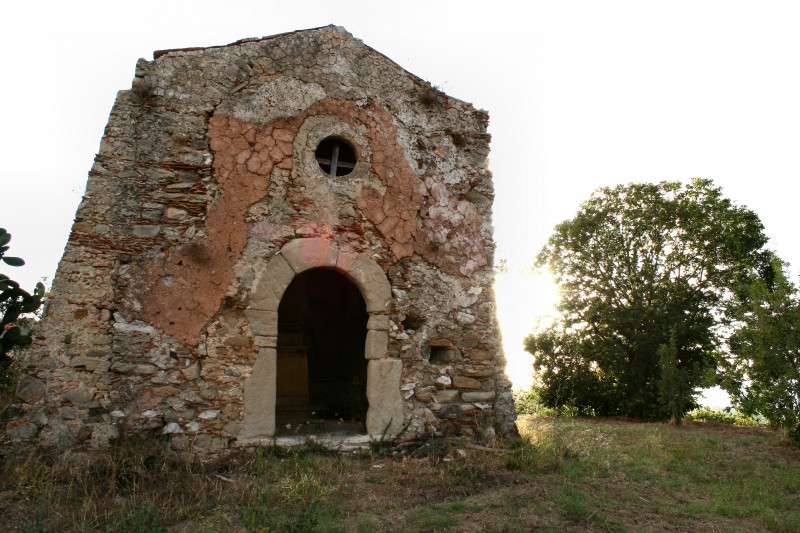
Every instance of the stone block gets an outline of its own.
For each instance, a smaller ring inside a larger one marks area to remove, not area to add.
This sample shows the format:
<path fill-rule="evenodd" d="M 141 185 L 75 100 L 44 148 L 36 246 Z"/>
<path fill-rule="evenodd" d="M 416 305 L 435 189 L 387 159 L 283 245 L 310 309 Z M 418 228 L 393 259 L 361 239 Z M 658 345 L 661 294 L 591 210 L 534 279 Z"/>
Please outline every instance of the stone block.
<path fill-rule="evenodd" d="M 332 268 L 336 266 L 339 251 L 338 247 L 334 242 L 327 239 L 317 238 L 307 238 L 303 239 L 296 239 L 288 242 L 281 250 L 281 254 L 296 274 L 312 268 Z"/>
<path fill-rule="evenodd" d="M 226 424 L 222 428 L 225 433 L 235 436 L 239 434 L 242 429 L 242 424 L 237 421 L 231 421 Z"/>
<path fill-rule="evenodd" d="M 454 387 L 460 389 L 481 389 L 481 383 L 479 380 L 467 377 L 461 376 L 454 376 L 452 382 Z"/>
<path fill-rule="evenodd" d="M 441 390 L 435 393 L 435 398 L 438 403 L 448 403 L 453 402 L 457 400 L 459 395 L 459 391 L 457 390 L 447 389 L 449 390 Z"/>
<path fill-rule="evenodd" d="M 390 308 L 391 298 L 391 288 L 385 273 L 381 267 L 373 260 L 365 254 L 361 253 L 357 257 L 350 270 L 347 271 L 348 276 L 352 279 L 359 288 L 364 297 L 368 313 L 381 313 L 388 312 Z"/>
<path fill-rule="evenodd" d="M 170 206 L 165 209 L 165 217 L 168 219 L 181 221 L 186 219 L 189 214 L 187 210 L 180 208 Z"/>
<path fill-rule="evenodd" d="M 495 353 L 487 350 L 472 350 L 469 354 L 469 359 L 476 361 L 487 361 L 495 359 Z"/>
<path fill-rule="evenodd" d="M 158 369 L 155 365 L 149 364 L 137 364 L 134 368 L 134 372 L 139 375 L 152 375 L 157 373 Z"/>
<path fill-rule="evenodd" d="M 473 348 L 479 344 L 479 338 L 475 335 L 465 335 L 458 343 L 459 347 L 464 348 Z"/>
<path fill-rule="evenodd" d="M 172 450 L 179 451 L 183 451 L 187 449 L 189 445 L 189 436 L 182 434 L 173 435 L 173 436 L 170 442 L 170 446 Z"/>
<path fill-rule="evenodd" d="M 262 348 L 259 352 L 251 374 L 244 386 L 244 412 L 243 433 L 246 438 L 269 437 L 274 436 L 275 428 L 276 371 L 277 354 L 275 348 Z"/>
<path fill-rule="evenodd" d="M 80 386 L 67 392 L 64 396 L 65 399 L 76 406 L 82 406 L 92 401 L 94 397 L 94 389 L 90 389 Z"/>
<path fill-rule="evenodd" d="M 402 374 L 402 361 L 395 359 L 377 359 L 368 361 L 367 396 L 369 407 L 366 424 L 368 433 L 374 438 L 393 437 L 401 431 L 404 421 L 403 405 L 400 388 L 400 382 Z"/>
<path fill-rule="evenodd" d="M 215 450 L 227 449 L 229 442 L 227 438 L 221 437 L 213 437 L 211 443 L 210 447 Z"/>
<path fill-rule="evenodd" d="M 185 380 L 189 380 L 189 381 L 198 379 L 200 375 L 200 365 L 199 361 L 193 361 L 190 365 L 185 367 L 181 369 L 181 374 Z"/>
<path fill-rule="evenodd" d="M 162 434 L 177 434 L 184 433 L 183 428 L 178 423 L 173 421 L 166 424 L 162 431 Z"/>
<path fill-rule="evenodd" d="M 194 448 L 207 448 L 211 446 L 212 442 L 212 436 L 207 434 L 199 434 L 193 439 L 192 444 Z"/>
<path fill-rule="evenodd" d="M 43 381 L 29 375 L 23 374 L 19 380 L 17 390 L 17 397 L 25 403 L 35 403 L 43 398 L 46 392 L 46 387 Z"/>
<path fill-rule="evenodd" d="M 135 225 L 133 228 L 133 235 L 137 237 L 155 237 L 160 231 L 160 226 L 154 225 Z"/>
<path fill-rule="evenodd" d="M 163 386 L 161 387 L 153 387 L 152 391 L 154 396 L 164 398 L 176 396 L 180 391 L 174 387 L 170 386 Z"/>
<path fill-rule="evenodd" d="M 278 315 L 276 311 L 269 311 L 253 309 L 248 309 L 243 312 L 249 323 L 251 331 L 255 335 L 270 337 L 276 337 L 278 333 Z"/>
<path fill-rule="evenodd" d="M 389 317 L 386 315 L 375 314 L 371 314 L 368 319 L 367 328 L 368 330 L 387 331 L 390 329 Z"/>
<path fill-rule="evenodd" d="M 365 345 L 365 359 L 381 359 L 387 357 L 388 347 L 388 333 L 384 331 L 368 330 Z"/>
<path fill-rule="evenodd" d="M 415 390 L 415 398 L 421 402 L 428 403 L 433 400 L 435 391 L 436 389 L 430 385 L 426 387 L 420 387 Z"/>
<path fill-rule="evenodd" d="M 443 405 L 439 411 L 439 418 L 446 420 L 454 420 L 459 418 L 462 414 L 459 406 L 455 405 Z"/>
<path fill-rule="evenodd" d="M 239 336 L 233 336 L 228 338 L 224 342 L 224 346 L 237 347 L 248 347 L 252 346 L 253 341 L 251 337 Z"/>
<path fill-rule="evenodd" d="M 224 375 L 226 376 L 233 377 L 237 377 L 237 378 L 241 376 L 241 371 L 238 366 L 232 365 L 230 366 L 226 366 L 224 369 Z"/>
<path fill-rule="evenodd" d="M 352 270 L 355 262 L 358 257 L 359 253 L 353 251 L 348 249 L 340 249 L 339 254 L 337 260 L 336 268 L 344 272 L 348 272 Z"/>
<path fill-rule="evenodd" d="M 75 368 L 80 367 L 84 367 L 88 371 L 92 371 L 96 369 L 99 365 L 106 363 L 106 361 L 102 359 L 98 358 L 83 356 L 79 356 L 70 360 L 69 366 Z"/>
<path fill-rule="evenodd" d="M 75 222 L 73 225 L 73 231 L 83 233 L 91 233 L 94 229 L 92 224 L 88 222 L 83 221 L 81 222 Z"/>
<path fill-rule="evenodd" d="M 49 422 L 49 418 L 43 410 L 40 410 L 29 413 L 28 417 L 30 421 L 38 426 L 45 426 Z"/>
<path fill-rule="evenodd" d="M 286 261 L 282 255 L 275 255 L 269 261 L 262 271 L 257 273 L 249 299 L 249 304 L 252 309 L 263 310 L 277 312 L 279 304 L 285 290 L 294 278 L 295 273 Z"/>
<path fill-rule="evenodd" d="M 86 356 L 94 358 L 104 358 L 109 356 L 113 353 L 110 346 L 94 346 L 86 351 Z"/>
<path fill-rule="evenodd" d="M 116 362 L 111 365 L 110 371 L 118 373 L 127 373 L 134 369 L 135 365 L 127 363 L 120 362 Z"/>
<path fill-rule="evenodd" d="M 69 421 L 65 422 L 53 417 L 48 425 L 41 429 L 39 436 L 39 443 L 46 448 L 66 448 L 75 444 L 77 431 L 83 424 L 78 421 Z"/>
<path fill-rule="evenodd" d="M 463 392 L 461 395 L 463 402 L 483 402 L 488 401 L 494 399 L 495 395 L 495 391 L 477 391 L 473 392 Z"/>
<path fill-rule="evenodd" d="M 96 345 L 107 345 L 111 344 L 113 339 L 110 335 L 102 334 L 97 334 L 92 339 L 92 343 Z"/>
<path fill-rule="evenodd" d="M 470 377 L 477 377 L 475 378 L 484 377 L 492 377 L 497 373 L 496 369 L 489 367 L 485 367 L 481 368 L 464 368 L 464 374 Z"/>
<path fill-rule="evenodd" d="M 273 348 L 277 347 L 277 336 L 264 336 L 256 335 L 254 338 L 254 345 L 258 347 L 269 347 Z"/>
<path fill-rule="evenodd" d="M 428 345 L 434 347 L 452 347 L 453 343 L 451 339 L 445 338 L 430 338 L 428 341 Z"/>
<path fill-rule="evenodd" d="M 23 419 L 13 420 L 9 421 L 6 427 L 6 432 L 7 434 L 13 442 L 27 441 L 35 437 L 38 432 L 38 428 L 36 425 L 29 423 Z"/>

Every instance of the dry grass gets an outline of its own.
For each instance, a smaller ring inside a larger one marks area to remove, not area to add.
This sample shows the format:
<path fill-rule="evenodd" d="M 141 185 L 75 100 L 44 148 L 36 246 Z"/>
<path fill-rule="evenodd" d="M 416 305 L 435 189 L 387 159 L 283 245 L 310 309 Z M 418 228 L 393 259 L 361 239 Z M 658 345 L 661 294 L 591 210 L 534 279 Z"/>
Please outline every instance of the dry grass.
<path fill-rule="evenodd" d="M 303 531 L 529 531 L 538 529 L 564 531 L 800 531 L 800 451 L 769 430 L 694 423 L 679 429 L 656 423 L 635 423 L 617 420 L 524 418 L 518 423 L 524 437 L 502 452 L 471 448 L 466 442 L 451 441 L 446 461 L 387 457 L 379 450 L 346 455 L 331 454 L 317 449 L 262 449 L 254 453 L 236 453 L 206 464 L 179 457 L 157 444 L 123 443 L 109 453 L 90 457 L 88 462 L 67 462 L 35 451 L 0 464 L 0 531 L 172 531 L 176 532 Z"/>

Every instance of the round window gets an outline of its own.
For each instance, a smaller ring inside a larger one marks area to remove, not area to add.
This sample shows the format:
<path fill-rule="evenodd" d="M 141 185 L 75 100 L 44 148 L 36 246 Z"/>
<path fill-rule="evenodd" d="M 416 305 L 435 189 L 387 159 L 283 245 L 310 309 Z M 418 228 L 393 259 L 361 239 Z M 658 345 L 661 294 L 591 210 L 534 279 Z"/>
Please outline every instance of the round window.
<path fill-rule="evenodd" d="M 351 173 L 355 167 L 356 161 L 356 154 L 354 149 L 350 143 L 338 137 L 327 137 L 321 141 L 316 149 L 315 154 L 316 159 L 321 169 L 327 174 L 331 176 L 344 176 Z"/>

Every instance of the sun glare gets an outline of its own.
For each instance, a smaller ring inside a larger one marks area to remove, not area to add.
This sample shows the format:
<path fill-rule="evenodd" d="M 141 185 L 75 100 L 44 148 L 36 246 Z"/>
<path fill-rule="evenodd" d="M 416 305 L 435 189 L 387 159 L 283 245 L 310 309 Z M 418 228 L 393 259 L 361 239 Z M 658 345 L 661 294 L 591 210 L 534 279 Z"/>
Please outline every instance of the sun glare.
<path fill-rule="evenodd" d="M 508 265 L 506 271 L 496 273 L 494 288 L 497 302 L 497 313 L 503 340 L 503 346 L 507 361 L 506 371 L 515 389 L 528 389 L 532 382 L 532 356 L 523 350 L 523 342 L 525 337 L 539 327 L 551 321 L 556 315 L 555 306 L 558 301 L 558 288 L 549 272 L 537 270 L 527 266 Z"/>

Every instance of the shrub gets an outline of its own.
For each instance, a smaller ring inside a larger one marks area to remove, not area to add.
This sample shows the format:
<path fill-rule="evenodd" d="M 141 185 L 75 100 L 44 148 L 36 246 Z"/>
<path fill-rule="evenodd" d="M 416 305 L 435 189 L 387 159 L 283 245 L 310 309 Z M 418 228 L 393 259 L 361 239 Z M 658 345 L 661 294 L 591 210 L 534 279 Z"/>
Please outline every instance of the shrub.
<path fill-rule="evenodd" d="M 722 410 L 715 410 L 709 407 L 701 407 L 687 413 L 687 418 L 693 421 L 700 422 L 714 422 L 722 424 L 740 426 L 752 426 L 761 425 L 757 419 L 740 413 L 729 407 Z"/>

